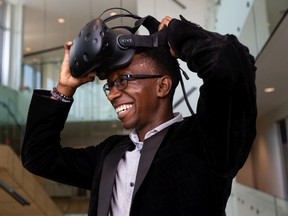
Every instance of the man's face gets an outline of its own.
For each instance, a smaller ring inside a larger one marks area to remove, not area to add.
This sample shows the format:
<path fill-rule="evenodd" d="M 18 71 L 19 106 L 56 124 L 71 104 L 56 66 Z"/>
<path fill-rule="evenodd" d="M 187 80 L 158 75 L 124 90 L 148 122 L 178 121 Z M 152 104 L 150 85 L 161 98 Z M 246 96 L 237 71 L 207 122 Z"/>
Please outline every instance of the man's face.
<path fill-rule="evenodd" d="M 126 88 L 120 91 L 114 85 L 111 89 L 108 98 L 111 103 L 115 109 L 118 117 L 122 124 L 124 128 L 129 129 L 145 130 L 146 131 L 150 130 L 155 127 L 158 123 L 157 116 L 157 109 L 159 104 L 159 100 L 157 94 L 157 90 L 158 82 L 160 78 L 152 78 L 150 79 L 135 79 L 129 80 Z M 141 74 L 145 74 L 149 75 L 156 74 L 152 67 L 150 62 L 138 55 L 135 55 L 132 60 L 130 65 L 112 72 L 108 77 L 107 82 L 113 82 L 119 76 L 128 74 L 132 75 Z"/>

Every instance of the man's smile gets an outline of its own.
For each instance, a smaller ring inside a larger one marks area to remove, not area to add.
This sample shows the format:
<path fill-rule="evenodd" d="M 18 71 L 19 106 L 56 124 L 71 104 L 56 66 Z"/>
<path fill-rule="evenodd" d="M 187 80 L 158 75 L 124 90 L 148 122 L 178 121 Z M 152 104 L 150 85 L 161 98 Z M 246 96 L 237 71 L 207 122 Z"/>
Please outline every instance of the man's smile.
<path fill-rule="evenodd" d="M 132 104 L 124 104 L 120 106 L 115 109 L 116 112 L 118 116 L 128 110 L 132 107 Z"/>

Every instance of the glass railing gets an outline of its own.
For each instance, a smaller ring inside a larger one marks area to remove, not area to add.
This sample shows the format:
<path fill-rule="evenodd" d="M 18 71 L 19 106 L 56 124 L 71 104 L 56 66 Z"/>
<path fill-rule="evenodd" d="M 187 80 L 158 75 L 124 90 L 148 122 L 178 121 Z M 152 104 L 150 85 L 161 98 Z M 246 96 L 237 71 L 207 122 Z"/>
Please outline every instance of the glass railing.
<path fill-rule="evenodd" d="M 226 215 L 229 216 L 288 216 L 288 202 L 258 190 L 248 187 L 237 182 L 234 182 L 231 195 L 228 202 L 226 210 Z"/>
<path fill-rule="evenodd" d="M 28 108 L 28 104 L 30 99 L 30 94 L 26 94 L 25 92 L 21 92 L 13 90 L 4 86 L 0 85 L 0 144 L 4 144 L 9 145 L 19 154 L 21 144 L 22 144 L 25 127 L 25 122 Z"/>
<path fill-rule="evenodd" d="M 72 107 L 68 117 L 68 121 L 107 121 L 116 120 L 116 114 L 113 108 L 103 91 L 103 87 L 104 81 L 94 81 L 96 82 L 86 84 L 77 89 L 77 91 L 74 96 L 75 102 Z"/>
<path fill-rule="evenodd" d="M 104 81 L 100 81 L 97 77 L 94 82 L 86 84 L 78 88 L 74 96 L 75 102 L 74 102 L 68 117 L 68 122 L 77 121 L 108 121 L 115 120 L 116 116 L 115 112 L 113 108 L 107 99 L 103 91 Z M 25 63 L 23 67 L 23 78 L 24 82 L 21 89 L 29 94 L 32 94 L 32 90 L 42 88 L 42 89 L 51 90 L 57 83 L 60 68 L 62 60 L 57 56 L 59 54 L 55 54 L 55 57 L 50 57 L 44 61 L 45 57 L 40 59 L 44 62 L 39 62 L 31 61 L 31 59 L 25 59 Z M 63 50 L 59 50 L 60 54 L 61 56 Z M 39 80 L 42 80 L 42 82 L 39 86 Z"/>
<path fill-rule="evenodd" d="M 207 26 L 210 30 L 225 34 L 229 33 L 235 35 L 249 48 L 251 53 L 256 57 L 261 51 L 287 12 L 288 4 L 288 0 L 240 0 L 236 1 L 208 1 L 210 5 L 209 6 Z"/>
<path fill-rule="evenodd" d="M 265 0 L 267 1 L 259 0 L 255 0 L 253 6 L 252 4 L 251 10 L 249 16 L 249 22 L 245 22 L 245 26 L 251 25 L 250 29 L 255 29 L 251 32 L 254 32 L 255 43 L 257 47 L 257 51 L 256 56 L 260 53 L 268 41 L 271 36 L 275 31 L 280 23 L 287 13 L 288 5 L 288 0 Z M 243 37 L 242 33 L 239 37 Z M 252 40 L 247 44 L 251 44 Z M 246 40 L 250 40 L 247 37 Z"/>

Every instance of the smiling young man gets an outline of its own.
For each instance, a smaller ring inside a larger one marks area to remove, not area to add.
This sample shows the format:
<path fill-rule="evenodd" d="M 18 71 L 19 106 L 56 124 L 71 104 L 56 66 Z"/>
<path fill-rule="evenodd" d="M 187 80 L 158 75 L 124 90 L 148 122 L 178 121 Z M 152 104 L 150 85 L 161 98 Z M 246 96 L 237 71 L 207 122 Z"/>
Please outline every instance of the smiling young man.
<path fill-rule="evenodd" d="M 167 49 L 163 48 L 158 48 L 157 50 L 149 49 L 138 51 L 134 57 L 133 57 L 130 65 L 124 68 L 119 69 L 110 73 L 108 77 L 108 82 L 104 87 L 107 97 L 116 111 L 119 119 L 121 121 L 124 128 L 135 129 L 139 137 L 139 140 L 143 141 L 145 134 L 149 131 L 174 117 L 172 107 L 172 98 L 170 94 L 175 91 L 175 87 L 177 86 L 178 80 L 174 81 L 176 85 L 169 74 L 170 73 L 180 74 L 177 62 L 172 56 L 168 55 Z M 119 90 L 118 85 L 125 85 L 124 89 Z M 157 65 L 163 65 L 161 67 Z"/>
<path fill-rule="evenodd" d="M 256 134 L 255 124 L 257 112 L 256 105 L 255 72 L 254 60 L 246 48 L 232 35 L 221 35 L 207 31 L 181 17 L 181 20 L 165 17 L 159 27 L 167 26 L 167 47 L 137 49 L 129 65 L 110 71 L 103 89 L 116 112 L 124 128 L 133 129 L 128 136 L 113 135 L 98 145 L 80 149 L 62 148 L 60 144 L 60 133 L 63 128 L 73 100 L 72 96 L 78 87 L 87 82 L 94 80 L 97 72 L 91 72 L 86 77 L 76 78 L 71 76 L 69 66 L 69 51 L 72 42 L 65 43 L 65 54 L 57 87 L 51 91 L 35 90 L 32 99 L 28 115 L 27 126 L 22 152 L 23 165 L 33 173 L 63 183 L 91 190 L 89 216 L 105 216 L 109 215 L 132 216 L 176 215 L 191 216 L 223 216 L 228 198 L 230 194 L 232 181 L 245 162 Z M 180 113 L 173 113 L 172 104 L 174 92 L 179 80 L 180 74 L 176 56 L 187 63 L 190 70 L 196 72 L 203 81 L 200 91 L 196 114 L 185 118 Z"/>

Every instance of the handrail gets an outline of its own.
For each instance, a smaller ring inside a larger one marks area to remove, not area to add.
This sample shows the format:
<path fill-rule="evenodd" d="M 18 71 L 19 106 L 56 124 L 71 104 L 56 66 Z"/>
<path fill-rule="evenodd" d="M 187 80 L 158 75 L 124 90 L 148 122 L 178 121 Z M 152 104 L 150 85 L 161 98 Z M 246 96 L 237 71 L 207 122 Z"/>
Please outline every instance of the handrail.
<path fill-rule="evenodd" d="M 30 205 L 30 203 L 16 192 L 12 187 L 5 183 L 0 179 L 0 188 L 1 188 L 5 191 L 12 197 L 22 205 L 24 206 L 26 205 Z"/>

